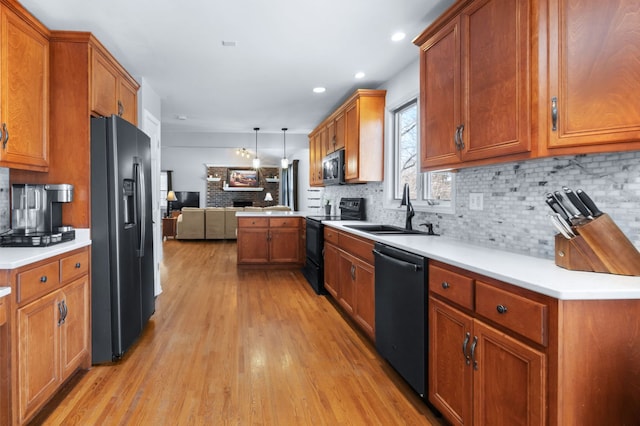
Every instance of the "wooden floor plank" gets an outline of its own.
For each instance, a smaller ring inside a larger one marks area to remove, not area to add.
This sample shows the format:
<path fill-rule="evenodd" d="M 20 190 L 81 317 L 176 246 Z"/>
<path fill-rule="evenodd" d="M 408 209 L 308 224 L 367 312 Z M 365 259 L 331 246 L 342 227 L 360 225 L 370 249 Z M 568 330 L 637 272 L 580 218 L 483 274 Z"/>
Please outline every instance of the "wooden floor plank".
<path fill-rule="evenodd" d="M 89 371 L 74 377 L 69 385 L 33 422 L 49 425 L 132 425 L 438 425 L 443 424 L 386 362 L 378 356 L 373 345 L 346 320 L 327 297 L 317 296 L 298 270 L 237 270 L 235 241 L 179 241 L 169 240 L 164 243 L 165 257 L 161 267 L 162 294 L 156 299 L 156 311 L 140 339 L 119 363 L 92 367 Z"/>

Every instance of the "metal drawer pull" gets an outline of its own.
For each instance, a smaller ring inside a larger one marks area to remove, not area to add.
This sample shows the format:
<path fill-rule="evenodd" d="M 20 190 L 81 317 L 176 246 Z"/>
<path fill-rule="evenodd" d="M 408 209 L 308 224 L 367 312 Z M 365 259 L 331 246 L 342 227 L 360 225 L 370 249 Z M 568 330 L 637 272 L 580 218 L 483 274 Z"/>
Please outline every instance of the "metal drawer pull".
<path fill-rule="evenodd" d="M 499 314 L 503 314 L 507 313 L 507 307 L 501 304 L 496 307 L 497 311 Z"/>
<path fill-rule="evenodd" d="M 468 365 L 470 365 L 470 358 L 468 354 L 467 353 L 467 346 L 469 342 L 470 338 L 470 332 L 467 332 L 463 343 L 462 350 L 463 355 L 465 358 L 467 366 Z"/>
<path fill-rule="evenodd" d="M 45 275 L 46 276 L 41 276 L 40 281 L 40 282 L 45 283 L 47 282 L 47 276 Z"/>
<path fill-rule="evenodd" d="M 75 265 L 75 268 L 79 269 L 81 267 L 81 263 L 79 262 L 78 261 Z"/>
<path fill-rule="evenodd" d="M 441 284 L 443 289 L 447 289 L 450 288 L 450 284 L 448 282 L 444 281 Z"/>

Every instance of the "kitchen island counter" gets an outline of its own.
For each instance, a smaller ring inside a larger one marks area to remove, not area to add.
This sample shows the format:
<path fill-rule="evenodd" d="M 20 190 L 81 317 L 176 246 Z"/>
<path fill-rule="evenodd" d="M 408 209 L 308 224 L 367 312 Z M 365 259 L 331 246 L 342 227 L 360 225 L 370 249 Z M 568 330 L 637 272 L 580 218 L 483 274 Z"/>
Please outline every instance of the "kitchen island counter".
<path fill-rule="evenodd" d="M 0 247 L 0 270 L 7 269 L 13 269 L 42 260 L 80 248 L 91 244 L 89 229 L 76 229 L 75 240 L 56 244 L 46 247 Z"/>
<path fill-rule="evenodd" d="M 325 221 L 325 225 L 332 227 L 383 243 L 464 269 L 562 300 L 589 300 L 640 299 L 640 277 L 634 277 L 601 273 L 576 271 L 567 270 L 557 266 L 554 261 L 501 250 L 484 247 L 440 236 L 430 236 L 422 234 L 406 235 L 375 235 L 350 228 L 344 225 L 361 225 L 370 222 L 352 221 Z"/>

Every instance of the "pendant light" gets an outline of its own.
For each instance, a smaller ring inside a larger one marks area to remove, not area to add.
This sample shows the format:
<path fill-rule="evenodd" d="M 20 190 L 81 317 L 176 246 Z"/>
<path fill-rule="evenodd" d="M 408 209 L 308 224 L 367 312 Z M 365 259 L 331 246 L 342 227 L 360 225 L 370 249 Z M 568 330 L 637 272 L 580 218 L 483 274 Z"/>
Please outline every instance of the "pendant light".
<path fill-rule="evenodd" d="M 282 128 L 283 134 L 283 157 L 281 160 L 281 168 L 283 169 L 287 169 L 289 163 L 286 154 L 286 132 L 289 128 Z"/>
<path fill-rule="evenodd" d="M 260 161 L 258 157 L 258 131 L 261 129 L 257 127 L 253 129 L 255 132 L 255 156 L 253 160 L 253 168 L 257 170 L 260 166 Z"/>

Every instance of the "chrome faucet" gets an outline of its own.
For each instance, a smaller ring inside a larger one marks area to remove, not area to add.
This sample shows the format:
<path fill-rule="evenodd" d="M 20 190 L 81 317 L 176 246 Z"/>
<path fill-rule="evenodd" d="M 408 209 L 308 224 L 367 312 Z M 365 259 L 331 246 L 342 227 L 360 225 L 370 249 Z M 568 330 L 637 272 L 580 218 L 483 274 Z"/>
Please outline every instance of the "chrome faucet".
<path fill-rule="evenodd" d="M 405 182 L 403 190 L 403 195 L 401 203 L 401 206 L 407 206 L 406 213 L 406 217 L 405 230 L 412 230 L 412 219 L 415 215 L 414 209 L 410 201 L 410 197 L 409 184 Z"/>

